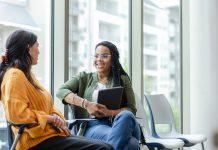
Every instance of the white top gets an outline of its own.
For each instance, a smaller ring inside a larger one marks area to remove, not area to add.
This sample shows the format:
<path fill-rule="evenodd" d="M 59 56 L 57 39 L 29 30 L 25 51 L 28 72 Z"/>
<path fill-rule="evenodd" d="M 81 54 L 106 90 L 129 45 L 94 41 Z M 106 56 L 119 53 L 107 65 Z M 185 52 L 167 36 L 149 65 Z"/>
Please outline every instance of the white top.
<path fill-rule="evenodd" d="M 97 102 L 99 90 L 106 89 L 106 85 L 99 82 L 98 81 L 96 89 L 93 91 L 92 98 L 92 102 Z"/>

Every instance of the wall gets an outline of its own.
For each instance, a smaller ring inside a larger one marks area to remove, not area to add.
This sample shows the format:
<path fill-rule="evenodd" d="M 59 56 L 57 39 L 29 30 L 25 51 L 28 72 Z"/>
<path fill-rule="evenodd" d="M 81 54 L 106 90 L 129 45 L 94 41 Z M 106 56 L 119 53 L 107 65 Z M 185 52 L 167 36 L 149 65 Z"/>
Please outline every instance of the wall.
<path fill-rule="evenodd" d="M 218 58 L 218 37 L 218 0 L 190 0 L 189 7 L 190 37 L 190 74 L 190 107 L 190 126 L 190 133 L 201 133 L 205 134 L 209 138 L 205 144 L 206 150 L 216 150 L 212 143 L 212 137 L 215 130 L 218 130 L 218 121 L 217 117 L 218 103 Z M 192 149 L 200 149 L 200 146 L 196 146 Z M 184 125 L 186 122 L 185 117 L 184 119 Z M 187 109 L 184 105 L 184 111 Z"/>

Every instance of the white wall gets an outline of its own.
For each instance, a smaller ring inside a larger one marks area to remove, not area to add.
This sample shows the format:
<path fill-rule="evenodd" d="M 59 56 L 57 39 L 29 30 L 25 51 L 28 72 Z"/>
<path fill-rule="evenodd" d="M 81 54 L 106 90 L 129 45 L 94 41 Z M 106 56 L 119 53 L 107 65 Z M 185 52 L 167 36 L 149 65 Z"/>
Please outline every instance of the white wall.
<path fill-rule="evenodd" d="M 190 109 L 190 133 L 202 133 L 206 135 L 208 139 L 205 145 L 206 150 L 213 150 L 218 149 L 213 146 L 212 141 L 212 137 L 215 130 L 218 130 L 218 118 L 217 116 L 218 104 L 218 48 L 218 1 L 217 0 L 190 0 L 189 3 L 189 21 L 190 47 L 189 48 L 190 54 L 190 106 L 186 106 Z M 192 149 L 200 149 L 200 146 L 196 146 Z M 186 118 L 184 118 L 184 124 L 186 124 Z M 186 111 L 186 108 L 184 104 L 184 111 Z"/>

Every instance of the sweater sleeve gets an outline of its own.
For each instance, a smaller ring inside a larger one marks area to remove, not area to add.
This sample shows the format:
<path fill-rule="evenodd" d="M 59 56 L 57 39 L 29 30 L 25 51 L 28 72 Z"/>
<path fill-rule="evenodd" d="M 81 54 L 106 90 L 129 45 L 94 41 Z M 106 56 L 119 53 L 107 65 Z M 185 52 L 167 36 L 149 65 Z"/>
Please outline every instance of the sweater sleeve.
<path fill-rule="evenodd" d="M 17 72 L 12 72 L 12 74 L 7 74 L 6 80 L 2 86 L 2 95 L 4 95 L 5 111 L 8 122 L 9 121 L 15 124 L 27 123 L 31 123 L 36 125 L 35 126 L 27 130 L 30 136 L 34 138 L 42 134 L 39 133 L 43 133 L 47 123 L 48 115 L 43 111 L 38 110 L 34 110 L 29 107 L 30 101 L 27 95 L 28 91 L 27 83 L 28 81 L 25 76 L 21 71 L 15 71 Z M 30 100 L 34 101 L 34 97 Z"/>

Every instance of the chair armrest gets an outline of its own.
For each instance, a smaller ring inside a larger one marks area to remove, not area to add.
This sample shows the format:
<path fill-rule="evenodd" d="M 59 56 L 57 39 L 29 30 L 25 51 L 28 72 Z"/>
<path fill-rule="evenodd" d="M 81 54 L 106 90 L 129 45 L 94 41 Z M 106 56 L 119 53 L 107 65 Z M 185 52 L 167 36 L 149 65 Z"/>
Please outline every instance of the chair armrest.
<path fill-rule="evenodd" d="M 69 120 L 65 121 L 69 124 L 68 125 L 69 130 L 73 130 L 71 129 L 76 125 L 80 125 L 81 123 L 88 122 L 92 120 L 97 120 L 95 119 L 72 119 L 74 120 Z"/>
<path fill-rule="evenodd" d="M 8 135 L 8 140 L 9 148 L 11 149 L 15 149 L 17 143 L 19 139 L 23 132 L 24 128 L 29 127 L 35 124 L 30 123 L 24 124 L 15 124 L 8 122 L 7 121 Z M 15 126 L 19 128 L 18 132 L 14 140 L 13 137 L 12 131 L 11 127 L 14 126 Z"/>

